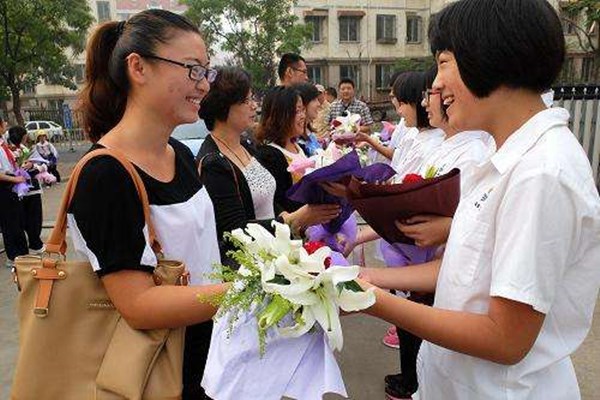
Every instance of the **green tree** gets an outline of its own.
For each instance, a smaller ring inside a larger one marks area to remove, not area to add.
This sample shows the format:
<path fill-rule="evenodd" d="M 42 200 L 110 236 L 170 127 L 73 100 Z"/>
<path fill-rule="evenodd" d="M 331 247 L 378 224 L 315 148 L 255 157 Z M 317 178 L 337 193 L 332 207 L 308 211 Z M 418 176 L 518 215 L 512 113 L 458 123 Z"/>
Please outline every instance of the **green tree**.
<path fill-rule="evenodd" d="M 427 57 L 411 58 L 399 58 L 394 66 L 394 70 L 403 72 L 408 71 L 426 71 L 434 65 L 435 65 L 435 60 L 433 56 L 425 56 Z"/>
<path fill-rule="evenodd" d="M 594 68 L 592 74 L 592 80 L 595 82 L 600 82 L 600 0 L 572 0 L 563 8 L 567 12 L 567 16 L 561 16 L 562 20 L 572 26 L 577 37 L 581 50 L 593 53 L 594 63 Z M 582 16 L 584 18 L 576 18 Z"/>
<path fill-rule="evenodd" d="M 0 0 L 0 85 L 8 88 L 13 105 L 13 112 L 19 124 L 23 124 L 24 120 L 21 111 L 21 91 L 27 87 L 31 87 L 40 83 L 42 79 L 52 83 L 75 89 L 76 87 L 73 81 L 74 68 L 69 61 L 68 48 L 74 56 L 84 50 L 87 31 L 94 19 L 87 2 L 79 0 Z"/>
<path fill-rule="evenodd" d="M 301 48 L 307 45 L 310 37 L 310 28 L 306 25 L 298 23 L 298 19 L 291 11 L 296 0 L 259 0 L 251 1 L 229 0 L 181 0 L 180 2 L 188 6 L 187 16 L 200 26 L 207 42 L 211 47 L 212 54 L 220 49 L 231 52 L 234 56 L 235 62 L 250 72 L 256 88 L 261 89 L 275 84 L 276 78 L 277 57 L 286 52 L 300 52 Z"/>

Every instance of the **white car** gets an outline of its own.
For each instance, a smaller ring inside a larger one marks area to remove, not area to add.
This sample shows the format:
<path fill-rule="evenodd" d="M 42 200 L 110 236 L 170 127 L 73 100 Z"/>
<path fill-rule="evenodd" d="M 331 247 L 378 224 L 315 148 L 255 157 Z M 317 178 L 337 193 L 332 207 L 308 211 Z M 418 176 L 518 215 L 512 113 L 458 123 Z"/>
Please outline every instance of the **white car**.
<path fill-rule="evenodd" d="M 175 128 L 171 136 L 186 145 L 191 151 L 195 158 L 196 157 L 205 139 L 210 132 L 208 130 L 203 120 L 200 119 L 194 123 L 180 125 Z"/>
<path fill-rule="evenodd" d="M 47 131 L 47 135 L 49 140 L 56 136 L 63 136 L 64 132 L 62 127 L 56 123 L 52 121 L 30 121 L 25 124 L 25 127 L 28 132 L 31 139 L 35 141 L 35 133 L 39 130 L 43 130 Z"/>

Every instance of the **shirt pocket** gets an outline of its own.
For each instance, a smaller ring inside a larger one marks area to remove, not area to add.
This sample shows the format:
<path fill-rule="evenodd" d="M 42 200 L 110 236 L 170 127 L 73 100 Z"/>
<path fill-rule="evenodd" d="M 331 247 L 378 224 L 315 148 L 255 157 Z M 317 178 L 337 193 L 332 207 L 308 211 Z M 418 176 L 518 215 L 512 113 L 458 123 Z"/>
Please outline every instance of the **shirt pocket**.
<path fill-rule="evenodd" d="M 474 283 L 486 267 L 486 263 L 490 262 L 493 243 L 491 235 L 491 224 L 474 216 L 462 214 L 460 221 L 456 221 L 456 229 L 453 224 L 452 230 L 457 229 L 456 239 L 452 241 L 446 249 L 446 255 L 451 257 L 448 270 L 448 278 L 453 283 L 462 286 L 469 286 Z"/>

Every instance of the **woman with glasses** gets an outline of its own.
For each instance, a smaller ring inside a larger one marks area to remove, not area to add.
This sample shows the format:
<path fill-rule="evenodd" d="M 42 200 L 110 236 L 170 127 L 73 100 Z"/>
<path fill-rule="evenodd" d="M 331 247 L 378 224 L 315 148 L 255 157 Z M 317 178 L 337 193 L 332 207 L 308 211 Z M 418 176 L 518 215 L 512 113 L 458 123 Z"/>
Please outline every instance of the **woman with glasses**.
<path fill-rule="evenodd" d="M 278 86 L 272 89 L 264 98 L 261 119 L 257 133 L 257 138 L 261 144 L 257 155 L 276 181 L 275 204 L 276 213 L 285 221 L 289 221 L 294 232 L 299 233 L 309 226 L 325 223 L 338 216 L 340 209 L 338 205 L 305 205 L 289 200 L 286 195 L 287 190 L 295 183 L 301 179 L 303 174 L 299 171 L 288 172 L 288 168 L 294 165 L 295 161 L 303 160 L 307 158 L 303 150 L 296 142 L 298 137 L 302 135 L 305 129 L 306 111 L 299 93 L 291 87 Z M 301 211 L 301 217 L 294 218 L 294 212 Z"/>
<path fill-rule="evenodd" d="M 191 274 L 191 286 L 156 286 L 152 273 L 158 261 L 149 243 L 142 207 L 132 180 L 123 167 L 113 158 L 106 156 L 95 158 L 83 168 L 68 214 L 70 235 L 79 254 L 87 258 L 102 281 L 111 301 L 132 328 L 144 330 L 188 326 L 183 364 L 183 399 L 204 399 L 200 385 L 210 337 L 210 320 L 215 311 L 215 307 L 197 300 L 199 294 L 207 296 L 222 293 L 227 286 L 213 283 L 207 278 L 214 262 L 219 262 L 219 251 L 212 203 L 199 178 L 193 156 L 186 146 L 169 137 L 177 125 L 197 121 L 201 101 L 208 92 L 217 72 L 210 68 L 205 44 L 196 26 L 183 17 L 163 10 L 147 10 L 134 16 L 126 22 L 108 22 L 100 26 L 92 36 L 87 52 L 86 69 L 87 82 L 81 96 L 81 102 L 87 133 L 93 144 L 92 149 L 109 148 L 120 152 L 133 163 L 144 183 L 151 207 L 151 216 L 166 258 L 183 261 Z"/>
<path fill-rule="evenodd" d="M 197 157 L 199 164 L 199 172 L 214 205 L 217 225 L 217 233 L 220 243 L 222 262 L 231 264 L 226 252 L 232 249 L 230 243 L 223 240 L 223 234 L 238 228 L 243 228 L 250 222 L 259 223 L 271 231 L 273 219 L 294 226 L 311 222 L 306 220 L 310 215 L 308 205 L 287 214 L 280 210 L 276 214 L 275 197 L 277 182 L 273 176 L 256 157 L 256 150 L 251 141 L 241 135 L 255 122 L 257 106 L 252 94 L 250 76 L 245 70 L 233 67 L 226 67 L 221 69 L 207 96 L 203 99 L 199 116 L 203 119 L 211 133 L 204 142 Z"/>
<path fill-rule="evenodd" d="M 319 100 L 320 93 L 316 86 L 311 83 L 301 83 L 291 86 L 300 94 L 305 110 L 305 124 L 306 126 L 302 135 L 298 138 L 297 142 L 307 156 L 311 157 L 316 154 L 317 150 L 322 149 L 322 146 L 314 132 L 313 124 L 317 118 L 322 105 Z"/>

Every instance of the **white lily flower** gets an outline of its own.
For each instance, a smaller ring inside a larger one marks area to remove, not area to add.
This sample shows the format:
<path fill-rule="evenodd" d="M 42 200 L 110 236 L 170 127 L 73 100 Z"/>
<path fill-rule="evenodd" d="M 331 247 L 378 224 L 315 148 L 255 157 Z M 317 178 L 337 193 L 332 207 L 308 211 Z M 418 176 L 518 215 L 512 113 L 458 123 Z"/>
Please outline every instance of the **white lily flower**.
<path fill-rule="evenodd" d="M 238 269 L 238 272 L 241 276 L 246 277 L 248 277 L 252 275 L 253 274 L 252 271 L 243 265 Z"/>
<path fill-rule="evenodd" d="M 316 251 L 309 255 L 307 251 L 303 248 L 299 250 L 299 257 L 300 259 L 299 264 L 302 269 L 307 272 L 312 273 L 322 273 L 325 269 L 325 261 L 327 257 L 330 257 L 331 253 L 331 249 L 325 246 L 316 250 Z"/>
<path fill-rule="evenodd" d="M 366 291 L 362 292 L 356 292 L 349 290 L 343 289 L 338 295 L 336 300 L 338 304 L 341 309 L 347 312 L 353 312 L 362 310 L 370 307 L 375 304 L 376 300 L 374 288 L 370 288 Z"/>
<path fill-rule="evenodd" d="M 257 247 L 260 249 L 270 249 L 274 238 L 272 234 L 262 226 L 260 224 L 248 223 L 246 229 L 246 233 L 251 236 L 254 240 L 253 244 L 252 242 L 253 247 Z"/>
<path fill-rule="evenodd" d="M 334 287 L 339 283 L 351 281 L 357 278 L 359 274 L 359 266 L 331 266 L 316 277 L 315 284 L 317 285 L 323 282 L 331 282 Z"/>
<path fill-rule="evenodd" d="M 250 236 L 246 235 L 242 229 L 238 228 L 231 231 L 231 235 L 236 239 L 246 245 L 252 243 L 252 239 Z"/>
<path fill-rule="evenodd" d="M 296 322 L 293 326 L 285 327 L 278 327 L 277 329 L 279 334 L 283 337 L 294 338 L 299 337 L 309 332 L 313 326 L 316 321 L 314 316 L 310 307 L 303 307 L 302 314 L 302 322 Z"/>
<path fill-rule="evenodd" d="M 343 337 L 341 328 L 341 324 L 339 316 L 339 309 L 331 297 L 327 296 L 321 296 L 321 301 L 313 306 L 309 306 L 316 320 L 323 329 L 328 339 L 328 341 L 332 349 L 337 350 L 341 350 L 343 346 Z"/>

